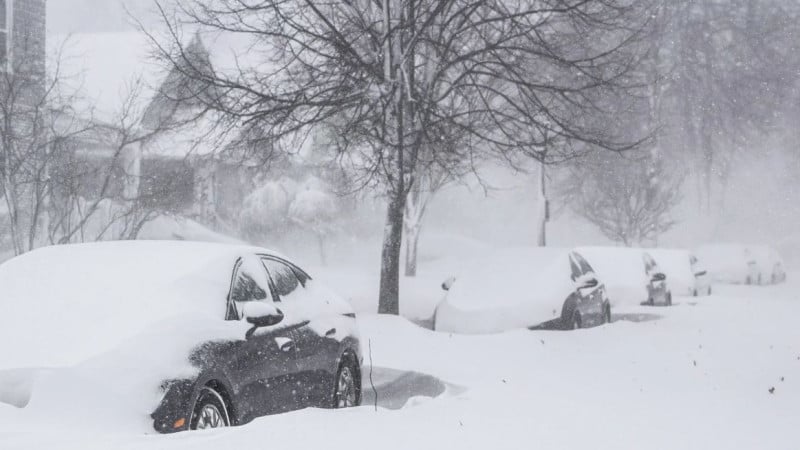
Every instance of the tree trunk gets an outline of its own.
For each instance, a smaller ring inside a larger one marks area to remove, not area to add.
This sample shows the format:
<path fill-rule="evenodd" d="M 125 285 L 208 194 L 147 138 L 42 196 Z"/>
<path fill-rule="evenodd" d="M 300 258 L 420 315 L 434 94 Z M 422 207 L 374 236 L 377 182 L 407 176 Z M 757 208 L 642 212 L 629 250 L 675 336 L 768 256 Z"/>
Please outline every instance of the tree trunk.
<path fill-rule="evenodd" d="M 401 252 L 401 246 L 403 230 L 403 221 L 405 206 L 405 195 L 402 191 L 398 192 L 394 188 L 390 194 L 390 200 L 388 205 L 381 260 L 381 272 L 378 314 L 385 314 L 399 315 L 399 275 Z"/>
<path fill-rule="evenodd" d="M 418 225 L 414 227 L 407 227 L 405 231 L 406 244 L 405 275 L 408 277 L 415 277 L 417 273 L 418 243 L 421 229 Z"/>

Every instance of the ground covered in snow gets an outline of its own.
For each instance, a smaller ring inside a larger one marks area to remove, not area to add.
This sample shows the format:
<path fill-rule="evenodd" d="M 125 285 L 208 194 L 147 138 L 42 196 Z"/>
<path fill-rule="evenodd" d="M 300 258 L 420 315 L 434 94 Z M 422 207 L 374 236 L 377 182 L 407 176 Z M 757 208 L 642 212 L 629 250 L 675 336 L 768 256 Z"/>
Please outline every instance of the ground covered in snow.
<path fill-rule="evenodd" d="M 487 449 L 491 448 L 548 449 L 797 449 L 800 414 L 800 275 L 791 278 L 788 284 L 770 287 L 715 287 L 715 295 L 704 298 L 676 298 L 676 307 L 639 307 L 615 312 L 615 323 L 598 328 L 568 332 L 519 330 L 496 335 L 466 336 L 435 333 L 400 318 L 360 315 L 367 376 L 371 359 L 377 403 L 369 382 L 365 382 L 365 406 L 349 410 L 308 410 L 263 418 L 243 427 L 207 432 L 182 433 L 170 436 L 124 434 L 106 422 L 60 425 L 57 418 L 45 423 L 22 422 L 17 409 L 0 403 L 0 447 L 4 449 L 170 449 L 275 448 L 380 449 L 435 448 Z"/>

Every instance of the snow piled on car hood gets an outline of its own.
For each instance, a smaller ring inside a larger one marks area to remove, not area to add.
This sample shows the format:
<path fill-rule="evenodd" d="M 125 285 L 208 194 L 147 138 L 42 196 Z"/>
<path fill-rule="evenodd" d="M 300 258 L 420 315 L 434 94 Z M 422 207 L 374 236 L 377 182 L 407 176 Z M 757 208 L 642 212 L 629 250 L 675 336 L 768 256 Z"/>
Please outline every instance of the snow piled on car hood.
<path fill-rule="evenodd" d="M 565 300 L 575 288 L 570 276 L 569 251 L 565 249 L 543 248 L 518 248 L 497 251 L 477 261 L 460 275 L 452 286 L 446 297 L 437 309 L 435 320 L 437 330 L 467 333 L 490 333 L 537 325 L 559 317 Z"/>
<path fill-rule="evenodd" d="M 157 323 L 171 319 L 181 320 L 190 317 L 207 317 L 221 322 L 224 315 L 231 274 L 237 256 L 253 249 L 225 245 L 173 242 L 143 242 L 139 241 L 73 245 L 43 248 L 11 260 L 0 266 L 0 303 L 3 313 L 0 318 L 0 369 L 69 366 L 106 352 Z M 186 330 L 176 329 L 176 334 Z"/>

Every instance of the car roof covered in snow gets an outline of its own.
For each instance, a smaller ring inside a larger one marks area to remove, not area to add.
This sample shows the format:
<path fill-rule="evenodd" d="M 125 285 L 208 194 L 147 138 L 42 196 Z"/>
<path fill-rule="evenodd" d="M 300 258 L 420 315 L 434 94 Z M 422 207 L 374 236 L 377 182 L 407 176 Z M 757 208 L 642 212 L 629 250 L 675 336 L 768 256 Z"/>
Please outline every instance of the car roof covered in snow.
<path fill-rule="evenodd" d="M 165 241 L 126 241 L 56 246 L 39 249 L 10 260 L 0 266 L 0 342 L 17 342 L 21 345 L 0 345 L 0 367 L 55 366 L 72 363 L 109 349 L 122 340 L 133 336 L 157 322 L 176 317 L 204 316 L 224 319 L 227 296 L 235 263 L 240 256 L 274 252 L 255 247 L 209 243 Z"/>
<path fill-rule="evenodd" d="M 437 313 L 439 324 L 447 323 L 446 328 L 457 332 L 493 332 L 539 324 L 555 318 L 561 311 L 561 306 L 569 294 L 574 291 L 569 260 L 570 250 L 558 248 L 510 248 L 496 251 L 475 260 L 457 277 Z"/>

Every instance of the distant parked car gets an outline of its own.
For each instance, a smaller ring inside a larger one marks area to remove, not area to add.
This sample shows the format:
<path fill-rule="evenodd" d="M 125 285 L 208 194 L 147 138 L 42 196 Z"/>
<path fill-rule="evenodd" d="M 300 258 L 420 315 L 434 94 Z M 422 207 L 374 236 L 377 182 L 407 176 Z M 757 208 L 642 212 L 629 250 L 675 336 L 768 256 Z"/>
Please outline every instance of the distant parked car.
<path fill-rule="evenodd" d="M 300 267 L 278 254 L 259 248 L 218 244 L 140 241 L 57 246 L 37 250 L 0 265 L 0 343 L 0 390 L 0 399 L 25 408 L 32 395 L 37 406 L 50 402 L 47 410 L 62 408 L 66 415 L 84 411 L 95 401 L 111 402 L 97 413 L 121 408 L 137 424 L 149 413 L 155 431 L 166 433 L 242 424 L 263 415 L 309 407 L 341 408 L 358 405 L 361 400 L 361 352 L 354 313 L 348 304 L 317 283 Z M 18 386 L 19 392 L 4 391 Z"/>
<path fill-rule="evenodd" d="M 666 275 L 669 282 L 670 291 L 679 295 L 693 296 L 704 295 L 710 295 L 711 291 L 710 277 L 707 272 L 702 267 L 698 259 L 687 250 L 679 249 L 648 249 L 647 251 L 656 261 L 661 269 Z"/>
<path fill-rule="evenodd" d="M 712 295 L 711 276 L 702 263 L 694 254 L 690 254 L 690 263 L 691 271 L 694 277 L 695 283 L 693 294 L 695 297 L 703 294 L 708 295 Z"/>
<path fill-rule="evenodd" d="M 757 279 L 757 284 L 775 284 L 785 282 L 786 276 L 783 260 L 775 249 L 764 245 L 754 245 L 749 247 L 757 265 L 758 274 Z"/>
<path fill-rule="evenodd" d="M 604 285 L 596 276 L 594 270 L 578 252 L 561 249 L 541 248 L 527 248 L 498 251 L 480 260 L 454 278 L 446 280 L 442 286 L 446 291 L 445 297 L 436 309 L 433 328 L 437 331 L 464 333 L 490 333 L 519 328 L 572 329 L 594 326 L 610 322 L 611 311 Z"/>
<path fill-rule="evenodd" d="M 667 277 L 652 257 L 642 249 L 614 247 L 582 247 L 577 249 L 597 270 L 598 277 L 603 280 L 606 285 L 612 306 L 631 306 L 645 304 L 652 305 L 657 304 L 672 305 L 672 294 L 667 283 Z"/>
<path fill-rule="evenodd" d="M 658 303 L 670 306 L 672 305 L 672 294 L 667 284 L 667 277 L 665 273 L 659 266 L 653 257 L 648 252 L 642 252 L 642 259 L 645 265 L 645 271 L 649 280 L 647 285 L 648 293 L 648 297 L 647 304 L 652 305 Z"/>
<path fill-rule="evenodd" d="M 707 244 L 696 249 L 694 253 L 703 264 L 714 282 L 732 284 L 755 284 L 762 278 L 756 257 L 752 251 L 747 245 L 739 244 Z"/>

